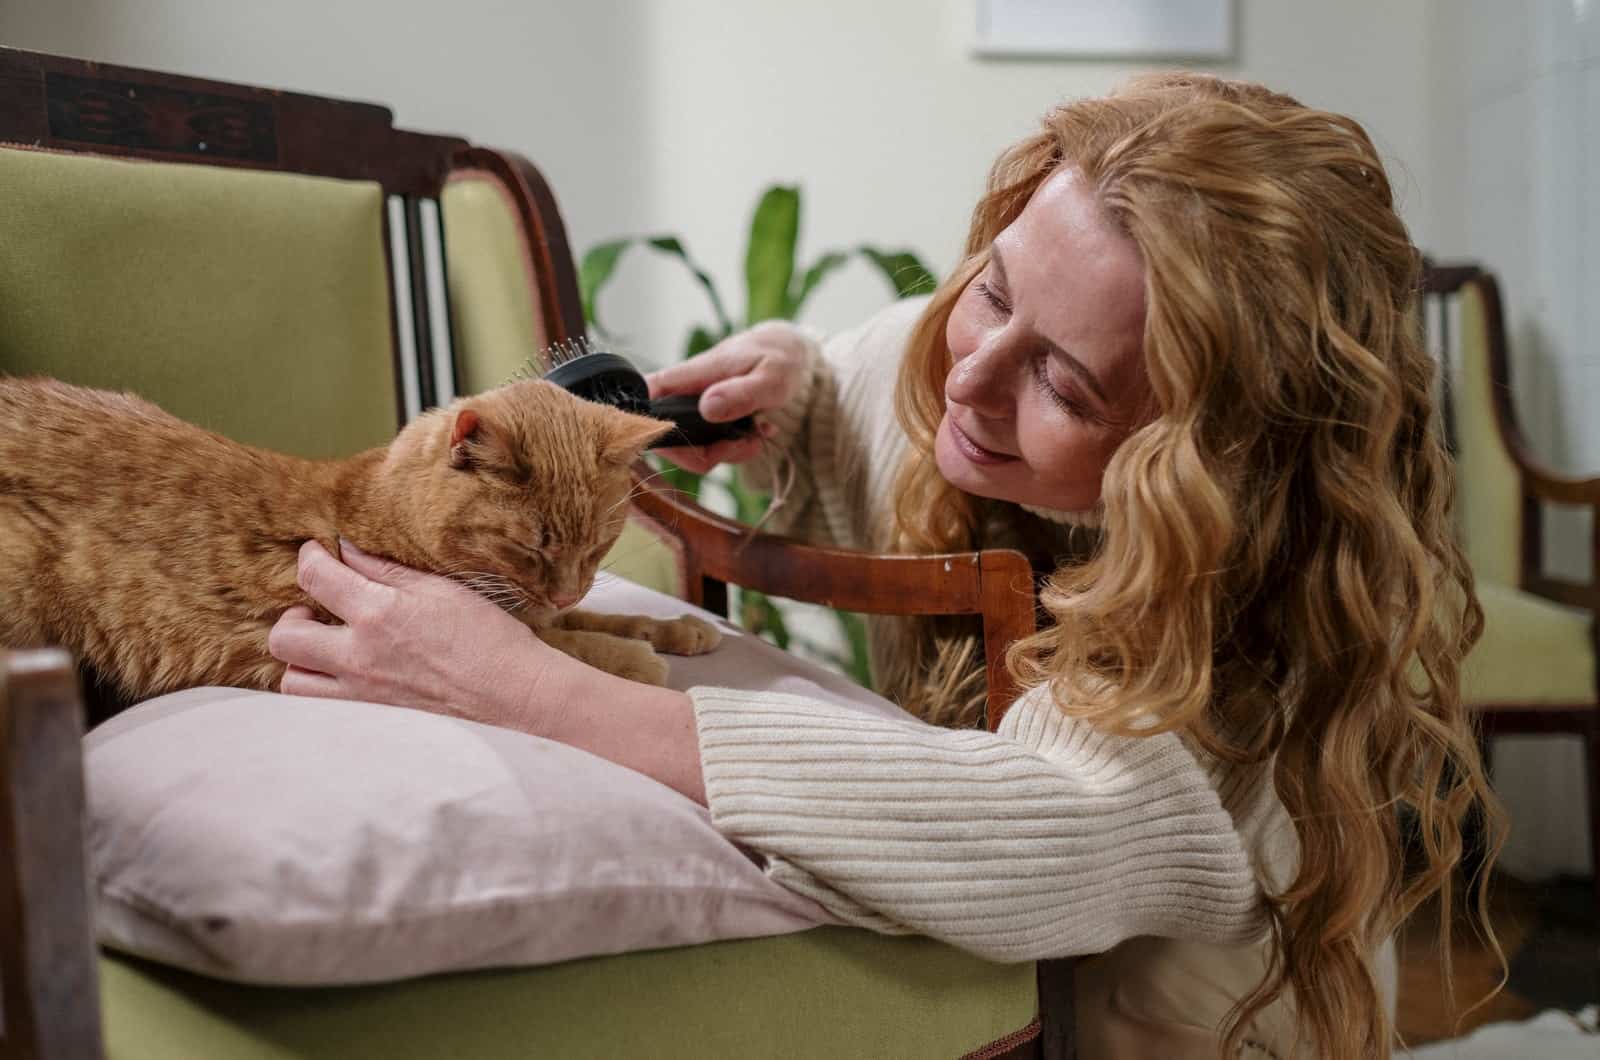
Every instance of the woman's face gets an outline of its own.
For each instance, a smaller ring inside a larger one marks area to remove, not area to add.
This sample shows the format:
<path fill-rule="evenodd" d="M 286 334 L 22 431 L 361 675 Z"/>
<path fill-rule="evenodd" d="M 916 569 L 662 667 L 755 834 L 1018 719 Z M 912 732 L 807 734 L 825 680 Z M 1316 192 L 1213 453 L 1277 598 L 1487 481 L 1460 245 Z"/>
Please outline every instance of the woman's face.
<path fill-rule="evenodd" d="M 1083 177 L 1074 169 L 1061 169 L 1040 185 L 1019 217 L 994 240 L 989 264 L 961 293 L 948 321 L 946 339 L 954 361 L 945 383 L 946 410 L 935 441 L 936 462 L 944 479 L 967 493 L 1051 509 L 1077 511 L 1092 508 L 1099 501 L 1103 471 L 1119 443 L 1141 424 L 1149 403 L 1141 353 L 1145 307 L 1143 263 L 1133 241 L 1107 226 Z"/>

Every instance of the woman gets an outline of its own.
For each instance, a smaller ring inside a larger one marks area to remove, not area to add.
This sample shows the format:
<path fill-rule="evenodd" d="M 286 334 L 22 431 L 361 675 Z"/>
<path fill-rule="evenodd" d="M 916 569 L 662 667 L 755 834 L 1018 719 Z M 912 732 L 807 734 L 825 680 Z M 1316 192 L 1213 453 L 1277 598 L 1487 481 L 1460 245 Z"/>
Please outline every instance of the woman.
<path fill-rule="evenodd" d="M 1250 85 L 1176 74 L 1138 81 L 1111 97 L 1065 105 L 999 159 L 975 211 L 964 260 L 925 306 L 897 307 L 821 352 L 794 328 L 761 328 L 654 380 L 659 392 L 707 388 L 701 408 L 713 420 L 761 410 L 801 471 L 783 515 L 796 530 L 845 545 L 930 551 L 1014 543 L 1063 557 L 1041 595 L 1054 624 L 1018 647 L 1011 660 L 1030 685 L 996 734 L 872 720 L 780 696 L 700 688 L 685 694 L 623 683 L 559 656 L 455 585 L 355 554 L 342 566 L 313 543 L 301 554 L 304 586 L 351 627 L 331 630 L 293 611 L 276 627 L 272 650 L 291 665 L 283 690 L 411 704 L 558 738 L 646 773 L 707 804 L 720 830 L 767 856 L 772 875 L 855 924 L 928 934 L 1002 961 L 1087 953 L 1078 973 L 1080 1043 L 1085 1056 L 1389 1055 L 1392 1029 L 1378 955 L 1407 911 L 1448 884 L 1469 811 L 1498 821 L 1457 691 L 1457 666 L 1482 626 L 1468 571 L 1450 535 L 1450 476 L 1430 395 L 1432 368 L 1410 327 L 1419 266 L 1373 146 L 1357 124 Z M 886 690 L 933 721 L 968 723 L 976 657 L 963 627 L 879 624 L 874 650 Z M 1402 878 L 1398 809 L 1414 811 L 1427 859 L 1421 874 Z M 755 455 L 749 443 L 678 456 L 696 467 Z"/>

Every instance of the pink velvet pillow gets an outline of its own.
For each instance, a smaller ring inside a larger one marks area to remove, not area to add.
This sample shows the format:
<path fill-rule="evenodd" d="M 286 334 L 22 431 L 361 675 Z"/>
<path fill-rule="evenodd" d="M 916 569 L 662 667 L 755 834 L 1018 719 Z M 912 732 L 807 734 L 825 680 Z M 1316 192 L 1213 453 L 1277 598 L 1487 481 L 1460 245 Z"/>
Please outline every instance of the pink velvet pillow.
<path fill-rule="evenodd" d="M 87 738 L 91 857 L 100 940 L 108 946 L 211 975 L 248 982 L 313 985 L 360 983 L 470 968 L 547 963 L 591 955 L 797 931 L 831 921 L 826 911 L 769 880 L 758 863 L 715 831 L 705 809 L 647 778 L 576 749 L 514 732 L 406 709 L 215 688 L 186 691 L 141 704 L 95 730 Z M 900 713 L 877 696 L 724 625 L 727 640 L 712 656 L 673 661 L 673 685 L 710 684 L 789 691 L 878 713 Z M 595 608 L 671 615 L 695 610 L 678 601 L 623 582 L 610 582 L 590 597 Z"/>

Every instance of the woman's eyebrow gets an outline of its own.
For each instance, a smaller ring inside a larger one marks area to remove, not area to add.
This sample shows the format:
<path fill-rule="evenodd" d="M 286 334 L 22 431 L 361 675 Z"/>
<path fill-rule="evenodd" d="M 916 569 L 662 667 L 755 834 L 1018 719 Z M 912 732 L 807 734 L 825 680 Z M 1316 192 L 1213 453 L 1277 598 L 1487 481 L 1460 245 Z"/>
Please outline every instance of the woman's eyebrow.
<path fill-rule="evenodd" d="M 1049 353 L 1058 358 L 1109 408 L 1111 402 L 1104 389 L 1094 375 L 1084 364 L 1046 336 L 1038 335 L 1039 339 Z M 990 248 L 990 260 L 1002 286 L 1008 290 L 1010 289 L 997 240 Z"/>

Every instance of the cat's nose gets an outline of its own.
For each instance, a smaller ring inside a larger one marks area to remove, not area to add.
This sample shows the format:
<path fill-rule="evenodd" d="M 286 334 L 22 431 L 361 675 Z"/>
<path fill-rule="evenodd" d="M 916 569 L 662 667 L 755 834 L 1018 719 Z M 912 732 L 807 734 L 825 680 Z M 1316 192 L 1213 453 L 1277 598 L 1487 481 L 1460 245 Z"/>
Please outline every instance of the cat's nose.
<path fill-rule="evenodd" d="M 551 599 L 552 606 L 559 610 L 563 610 L 575 604 L 582 598 L 583 594 L 580 592 L 554 596 Z"/>

